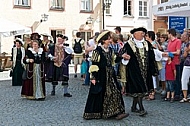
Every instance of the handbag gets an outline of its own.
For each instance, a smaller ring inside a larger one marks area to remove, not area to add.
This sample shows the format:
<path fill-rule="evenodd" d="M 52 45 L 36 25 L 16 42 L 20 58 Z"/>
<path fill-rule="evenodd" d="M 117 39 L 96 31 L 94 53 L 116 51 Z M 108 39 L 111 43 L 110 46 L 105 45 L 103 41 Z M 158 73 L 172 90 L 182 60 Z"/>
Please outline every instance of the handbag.
<path fill-rule="evenodd" d="M 160 61 L 155 61 L 157 62 L 158 70 L 161 70 L 162 68 L 162 62 Z"/>
<path fill-rule="evenodd" d="M 22 75 L 22 79 L 25 80 L 27 79 L 27 70 L 24 70 Z"/>
<path fill-rule="evenodd" d="M 91 94 L 97 94 L 101 92 L 102 90 L 102 86 L 98 83 L 100 82 L 96 82 L 95 86 L 94 84 L 91 84 L 90 89 L 91 90 L 89 90 Z"/>
<path fill-rule="evenodd" d="M 11 78 L 13 75 L 13 70 L 11 68 L 9 75 Z"/>

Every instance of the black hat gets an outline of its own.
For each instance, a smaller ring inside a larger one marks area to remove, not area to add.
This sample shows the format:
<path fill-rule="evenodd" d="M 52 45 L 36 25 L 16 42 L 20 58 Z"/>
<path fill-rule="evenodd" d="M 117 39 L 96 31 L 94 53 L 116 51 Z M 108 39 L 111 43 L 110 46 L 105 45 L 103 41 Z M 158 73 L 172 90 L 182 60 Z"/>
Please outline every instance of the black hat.
<path fill-rule="evenodd" d="M 145 28 L 141 27 L 137 28 L 135 28 L 130 31 L 131 34 L 133 34 L 138 31 L 144 31 L 142 32 L 147 33 L 147 30 Z"/>
<path fill-rule="evenodd" d="M 61 38 L 66 40 L 67 42 L 68 38 L 68 37 L 61 34 L 57 34 L 56 37 L 61 37 Z"/>
<path fill-rule="evenodd" d="M 61 34 L 57 34 L 56 37 L 60 37 L 63 38 L 63 35 Z"/>
<path fill-rule="evenodd" d="M 67 36 L 63 36 L 63 40 L 64 38 L 67 42 L 68 38 Z"/>
<path fill-rule="evenodd" d="M 36 32 L 34 33 L 32 33 L 30 37 L 31 39 L 32 40 L 34 36 L 38 36 L 39 39 L 41 36 L 42 35 L 40 35 Z"/>

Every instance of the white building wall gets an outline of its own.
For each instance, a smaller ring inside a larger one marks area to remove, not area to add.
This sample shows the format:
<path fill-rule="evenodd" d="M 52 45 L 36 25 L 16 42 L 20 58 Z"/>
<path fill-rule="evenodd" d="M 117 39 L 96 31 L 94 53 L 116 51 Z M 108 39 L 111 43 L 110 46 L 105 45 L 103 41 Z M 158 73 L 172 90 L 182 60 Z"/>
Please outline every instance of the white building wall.
<path fill-rule="evenodd" d="M 102 9 L 101 0 L 93 0 L 93 13 L 80 13 L 80 0 L 65 0 L 65 11 L 55 11 L 49 10 L 50 6 L 49 0 L 31 0 L 31 9 L 17 8 L 13 7 L 13 0 L 0 0 L 0 17 L 2 17 L 21 24 L 32 28 L 34 32 L 42 33 L 46 33 L 50 34 L 52 29 L 64 29 L 66 34 L 69 38 L 69 43 L 72 40 L 74 31 L 79 30 L 81 26 L 85 24 L 87 20 L 91 15 L 93 23 L 92 28 L 93 33 L 101 30 L 102 24 Z M 111 11 L 112 16 L 105 16 L 105 29 L 113 31 L 116 26 L 121 26 L 123 32 L 129 32 L 132 28 L 142 26 L 149 30 L 153 30 L 152 21 L 152 16 L 151 9 L 149 12 L 149 18 L 145 19 L 139 18 L 139 4 L 138 0 L 133 0 L 133 17 L 124 17 L 123 12 L 124 5 L 123 4 L 123 0 L 112 0 Z M 13 37 L 9 38 L 2 38 L 2 52 L 6 52 L 10 53 L 13 43 Z M 48 15 L 48 20 L 45 22 L 40 22 L 42 13 L 43 15 L 44 13 Z M 150 10 L 153 3 L 152 0 L 149 0 L 148 4 Z M 87 29 L 82 29 L 85 30 Z"/>
<path fill-rule="evenodd" d="M 0 17 L 6 18 L 7 19 L 21 24 L 32 28 L 33 32 L 43 33 L 47 33 L 49 34 L 51 33 L 51 29 L 63 29 L 65 30 L 65 34 L 69 37 L 69 42 L 72 40 L 73 36 L 73 30 L 77 31 L 78 30 L 79 31 L 81 25 L 85 24 L 87 20 L 88 17 L 91 16 L 93 17 L 94 13 L 80 13 L 80 1 L 78 0 L 65 0 L 65 10 L 63 11 L 54 11 L 49 9 L 50 5 L 49 1 L 51 0 L 31 0 L 31 7 L 30 9 L 18 8 L 14 8 L 13 1 L 15 0 L 1 0 L 0 3 Z M 13 37 L 4 38 L 3 36 L 1 45 L 1 52 L 6 52 L 10 53 L 13 43 Z M 97 14 L 101 13 L 97 11 L 101 11 L 99 9 L 99 0 L 93 0 L 93 11 L 96 7 L 96 12 L 99 13 Z M 97 31 L 99 31 L 99 23 L 102 23 L 100 22 L 96 21 L 93 26 L 92 30 L 96 32 Z M 48 15 L 48 20 L 45 22 L 40 22 L 41 18 L 41 15 L 44 14 L 44 13 Z"/>
<path fill-rule="evenodd" d="M 149 30 L 153 30 L 152 17 L 152 10 L 151 12 L 152 4 L 153 4 L 152 0 L 149 0 L 148 2 L 149 10 L 149 14 L 148 18 L 139 18 L 139 0 L 132 0 L 132 12 L 133 16 L 131 17 L 124 16 L 124 4 L 123 0 L 112 0 L 111 11 L 111 16 L 104 16 L 106 17 L 105 19 L 106 29 L 111 30 L 113 31 L 116 26 L 121 26 L 122 30 L 122 32 L 126 33 L 127 32 L 131 32 L 129 31 L 135 27 L 144 27 L 148 29 Z"/>

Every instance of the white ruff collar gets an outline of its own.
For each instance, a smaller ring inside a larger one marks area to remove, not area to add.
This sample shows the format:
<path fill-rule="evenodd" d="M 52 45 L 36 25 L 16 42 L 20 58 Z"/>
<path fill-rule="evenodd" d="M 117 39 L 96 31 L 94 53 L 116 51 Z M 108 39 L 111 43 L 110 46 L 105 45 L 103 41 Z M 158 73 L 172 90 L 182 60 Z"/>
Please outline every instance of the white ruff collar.
<path fill-rule="evenodd" d="M 134 37 L 134 41 L 137 47 L 139 48 L 143 48 L 144 37 L 142 40 L 136 40 Z"/>
<path fill-rule="evenodd" d="M 28 50 L 29 50 L 34 54 L 39 53 L 37 54 L 42 54 L 43 50 L 44 49 L 40 48 L 39 47 L 38 52 L 36 52 L 32 49 L 34 48 L 28 48 Z"/>

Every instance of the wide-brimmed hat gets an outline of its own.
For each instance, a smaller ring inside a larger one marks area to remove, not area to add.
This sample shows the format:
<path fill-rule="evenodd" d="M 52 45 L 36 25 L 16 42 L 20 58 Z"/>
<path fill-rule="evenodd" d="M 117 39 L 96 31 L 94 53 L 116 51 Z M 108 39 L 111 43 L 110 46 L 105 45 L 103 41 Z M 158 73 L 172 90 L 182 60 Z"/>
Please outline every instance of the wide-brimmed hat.
<path fill-rule="evenodd" d="M 32 40 L 33 36 L 38 36 L 39 39 L 40 37 L 42 36 L 38 34 L 40 33 L 35 32 L 31 34 L 31 38 Z"/>
<path fill-rule="evenodd" d="M 19 42 L 19 44 L 23 45 L 24 43 L 24 42 L 21 38 L 17 38 L 16 37 L 15 42 Z"/>
<path fill-rule="evenodd" d="M 95 40 L 98 42 L 98 44 L 102 37 L 104 37 L 107 33 L 111 32 L 107 30 L 105 31 L 104 31 L 98 35 L 97 39 Z"/>
<path fill-rule="evenodd" d="M 147 29 L 146 29 L 143 27 L 138 27 L 140 28 L 135 28 L 130 31 L 131 34 L 133 34 L 138 31 L 144 31 L 142 32 L 147 33 Z"/>
<path fill-rule="evenodd" d="M 42 35 L 43 36 L 50 37 L 52 36 L 46 33 L 44 33 L 40 35 Z"/>

